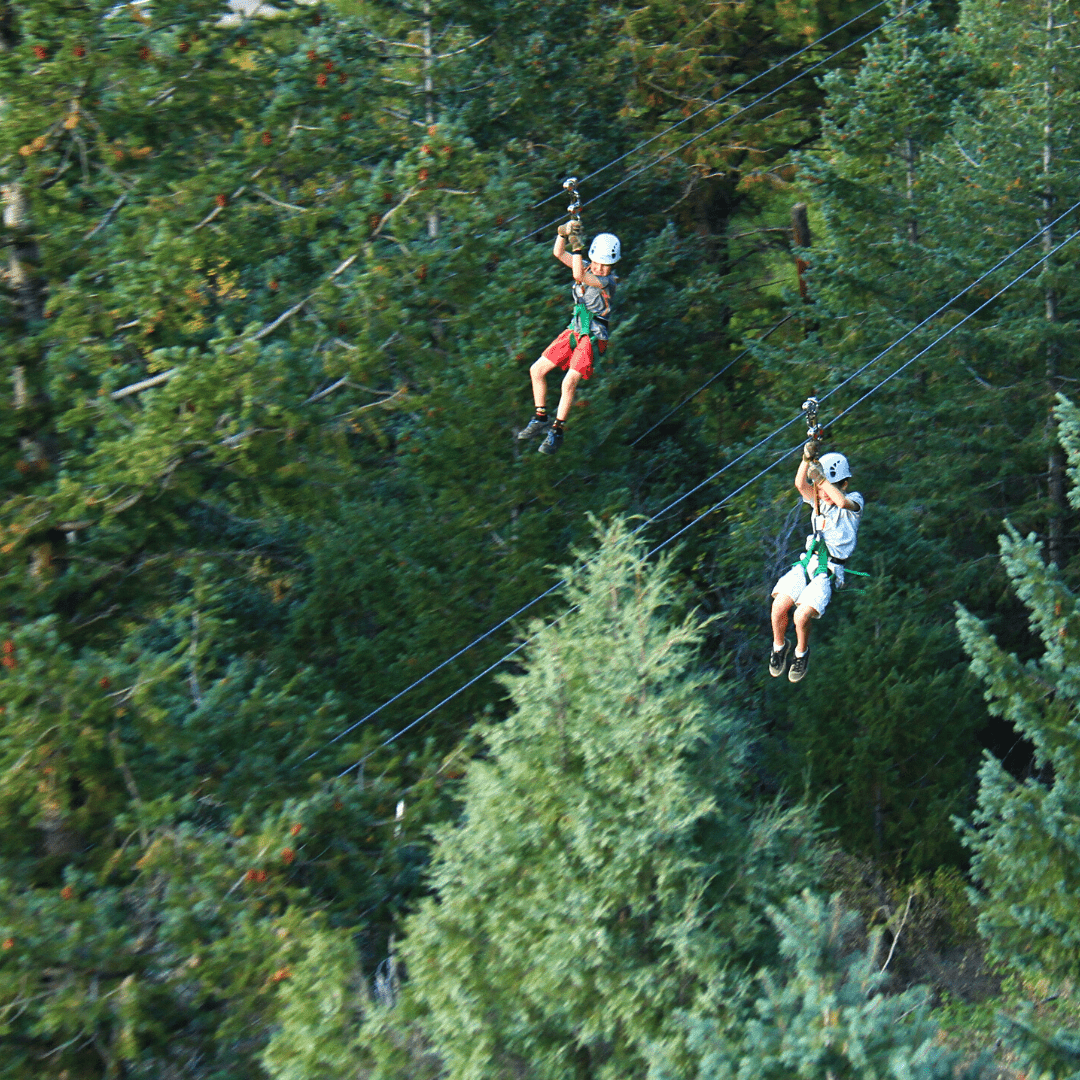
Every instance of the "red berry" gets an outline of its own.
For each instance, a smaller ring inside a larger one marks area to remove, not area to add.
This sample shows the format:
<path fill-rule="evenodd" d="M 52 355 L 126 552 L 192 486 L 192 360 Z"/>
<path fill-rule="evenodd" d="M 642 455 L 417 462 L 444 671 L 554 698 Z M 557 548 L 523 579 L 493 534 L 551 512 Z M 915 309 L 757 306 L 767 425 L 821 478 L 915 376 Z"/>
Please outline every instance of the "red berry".
<path fill-rule="evenodd" d="M 218 207 L 226 207 L 228 200 L 225 194 L 220 193 L 215 196 L 215 201 Z"/>
<path fill-rule="evenodd" d="M 40 60 L 45 60 L 47 57 L 47 50 L 41 45 L 33 46 L 33 51 L 36 58 Z"/>
<path fill-rule="evenodd" d="M 14 947 L 15 944 L 14 939 L 10 938 L 4 939 L 3 946 L 2 946 L 4 950 L 8 950 Z"/>
<path fill-rule="evenodd" d="M 139 50 L 139 57 L 145 61 L 150 59 L 152 54 L 150 49 L 146 46 L 142 46 Z"/>
<path fill-rule="evenodd" d="M 317 60 L 317 53 L 313 50 L 309 50 L 306 55 L 308 60 L 313 62 Z"/>
<path fill-rule="evenodd" d="M 177 46 L 179 53 L 186 53 L 190 48 L 190 43 L 185 41 L 181 41 Z"/>
<path fill-rule="evenodd" d="M 246 37 L 239 37 L 236 42 L 236 46 L 242 48 L 246 47 L 248 44 Z"/>
<path fill-rule="evenodd" d="M 99 684 L 100 688 L 107 690 L 111 685 L 111 681 L 108 677 L 104 677 L 99 680 Z"/>
<path fill-rule="evenodd" d="M 289 830 L 290 834 L 294 836 L 298 835 L 302 828 L 301 824 L 297 823 L 292 825 Z"/>
<path fill-rule="evenodd" d="M 426 181 L 429 176 L 429 171 L 426 167 L 419 170 L 418 176 L 421 181 Z"/>
<path fill-rule="evenodd" d="M 275 280 L 271 280 L 268 285 L 269 289 L 274 292 L 278 291 L 279 283 Z"/>
<path fill-rule="evenodd" d="M 344 122 L 352 119 L 354 115 L 350 112 L 346 111 L 341 114 L 339 119 Z"/>
<path fill-rule="evenodd" d="M 331 73 L 334 69 L 335 64 L 331 61 L 327 61 L 324 65 L 324 70 Z"/>
<path fill-rule="evenodd" d="M 81 58 L 85 56 L 86 50 L 84 46 L 78 45 L 73 50 L 74 57 Z"/>
<path fill-rule="evenodd" d="M 339 84 L 344 85 L 347 81 L 347 75 L 343 72 L 338 73 L 338 78 Z"/>
<path fill-rule="evenodd" d="M 61 890 L 60 894 L 63 899 L 68 900 L 72 899 L 74 895 L 74 889 L 70 886 L 66 886 Z"/>
<path fill-rule="evenodd" d="M 268 146 L 271 145 L 272 139 L 272 134 L 268 131 L 264 131 L 261 136 L 261 140 L 264 146 Z"/>
<path fill-rule="evenodd" d="M 277 970 L 271 978 L 274 983 L 276 983 L 291 977 L 291 969 L 287 967 Z"/>
<path fill-rule="evenodd" d="M 325 88 L 327 85 L 327 77 L 325 73 L 319 73 L 316 78 L 316 85 L 321 88 Z"/>
<path fill-rule="evenodd" d="M 287 865 L 291 865 L 295 858 L 296 852 L 292 849 L 288 848 L 284 848 L 281 853 L 283 862 Z"/>

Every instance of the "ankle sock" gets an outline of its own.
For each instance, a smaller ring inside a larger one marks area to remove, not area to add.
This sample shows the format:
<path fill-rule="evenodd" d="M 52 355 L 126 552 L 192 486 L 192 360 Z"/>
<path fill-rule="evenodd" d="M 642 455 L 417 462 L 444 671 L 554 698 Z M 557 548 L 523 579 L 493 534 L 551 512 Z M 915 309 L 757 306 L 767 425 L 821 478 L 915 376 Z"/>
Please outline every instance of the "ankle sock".
<path fill-rule="evenodd" d="M 772 646 L 773 652 L 779 652 L 783 650 L 786 643 L 782 643 L 778 645 L 774 642 Z"/>
<path fill-rule="evenodd" d="M 802 652 L 801 652 L 796 648 L 794 655 L 797 658 L 802 658 L 808 654 L 808 649 Z"/>
<path fill-rule="evenodd" d="M 546 407 L 541 406 L 537 406 L 535 412 L 535 416 L 537 420 L 546 421 L 547 417 Z"/>
<path fill-rule="evenodd" d="M 566 422 L 557 418 L 553 422 L 553 428 L 558 431 L 562 431 L 564 428 Z"/>

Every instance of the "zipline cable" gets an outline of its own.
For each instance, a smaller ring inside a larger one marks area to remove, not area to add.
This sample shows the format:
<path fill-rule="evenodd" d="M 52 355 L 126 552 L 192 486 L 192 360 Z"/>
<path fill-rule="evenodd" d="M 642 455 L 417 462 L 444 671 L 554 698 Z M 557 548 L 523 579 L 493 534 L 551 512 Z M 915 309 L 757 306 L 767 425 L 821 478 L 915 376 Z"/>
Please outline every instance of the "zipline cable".
<path fill-rule="evenodd" d="M 988 306 L 1077 237 L 1080 233 L 1079 228 L 986 300 L 909 359 L 895 369 L 831 420 L 830 427 L 853 410 L 978 313 Z M 800 447 L 802 443 L 788 449 L 750 481 L 726 496 L 677 532 L 647 553 L 647 557 L 653 555 L 721 506 L 751 483 L 758 479 Z M 854 374 L 819 400 L 825 400 L 853 378 Z M 1079 202 L 1071 209 L 1079 207 Z M 866 370 L 867 364 L 860 371 Z"/>
<path fill-rule="evenodd" d="M 565 584 L 565 579 L 561 579 L 424 674 L 303 759 L 307 761 L 352 732 L 392 704 L 554 592 Z M 1080 208 L 1079 200 L 1042 229 L 1002 258 L 988 270 L 856 370 L 823 396 L 821 400 L 826 400 L 955 303 L 1025 248 L 1037 240 L 1069 214 Z M 649 517 L 632 535 L 654 522 L 680 503 L 801 418 L 799 414 L 675 500 Z"/>
<path fill-rule="evenodd" d="M 997 299 L 1080 235 L 1079 228 L 1024 270 L 1003 287 L 893 371 L 835 417 L 830 423 L 834 424 Z M 389 745 L 520 651 L 534 639 L 532 635 L 417 718 L 385 740 L 358 761 L 337 775 L 341 777 L 366 762 L 373 754 Z M 769 472 L 801 446 L 802 442 L 784 451 L 752 478 L 739 486 L 647 553 L 649 557 L 671 543 Z M 723 467 L 692 490 L 697 490 L 802 418 L 801 412 L 779 427 L 737 458 Z M 947 304 L 895 342 L 821 398 L 825 400 L 841 388 L 946 308 Z M 1005 258 L 1010 258 L 1042 235 L 1062 218 L 1080 206 L 1079 201 Z M 954 302 L 1003 264 L 1004 258 L 950 301 Z M 576 604 L 547 625 L 552 626 L 576 609 Z M 659 513 L 630 534 L 634 535 L 658 517 Z"/>
<path fill-rule="evenodd" d="M 647 139 L 581 178 L 580 183 L 593 178 L 639 151 L 705 112 L 718 106 L 731 97 L 744 91 L 755 83 L 781 68 L 850 26 L 872 14 L 879 8 L 885 6 L 891 0 L 879 0 L 879 2 L 805 46 L 695 111 L 670 125 L 662 131 Z M 560 197 L 564 193 L 556 192 L 510 218 L 503 223 L 504 227 L 517 220 L 530 210 L 534 210 Z"/>
<path fill-rule="evenodd" d="M 567 579 L 563 578 L 519 608 L 515 612 L 487 630 L 455 653 L 337 735 L 302 760 L 307 761 L 377 715 L 383 710 L 465 653 L 485 640 L 498 630 L 567 583 Z M 733 466 L 758 449 L 777 434 L 802 418 L 801 412 L 717 471 L 650 516 L 631 532 L 632 537 Z M 450 696 L 456 696 L 460 689 Z M 444 704 L 449 698 L 438 704 Z"/>
<path fill-rule="evenodd" d="M 892 23 L 911 14 L 930 1 L 918 0 L 912 6 L 886 19 L 873 29 L 836 50 L 832 54 L 813 64 L 749 104 L 738 109 L 733 113 L 693 136 L 678 147 L 664 154 L 629 174 L 597 195 L 581 203 L 581 210 L 586 208 L 643 173 L 684 150 L 718 128 L 734 120 L 805 76 L 823 66 L 852 47 L 861 43 Z M 518 237 L 515 243 L 521 242 L 561 221 L 561 216 Z"/>
<path fill-rule="evenodd" d="M 790 85 L 806 74 L 815 70 L 852 46 L 858 44 L 890 23 L 914 11 L 930 0 L 918 0 L 913 6 L 884 21 L 872 30 L 844 46 L 827 57 L 801 72 L 765 95 L 759 98 L 751 104 L 740 110 L 690 139 L 679 148 L 664 155 L 630 175 L 589 201 L 583 205 L 589 205 L 624 183 L 645 171 L 691 144 L 718 127 L 765 100 L 769 97 Z M 530 601 L 479 637 L 472 641 L 439 665 L 415 681 L 344 731 L 332 739 L 327 745 L 334 743 L 367 721 L 431 676 L 441 670 L 463 654 L 471 649 L 506 624 L 522 614 L 542 599 L 560 587 L 564 582 L 560 581 L 539 596 Z M 532 230 L 534 231 L 518 239 L 522 240 L 541 230 Z M 860 18 L 877 8 L 880 4 L 861 14 Z M 317 750 L 303 760 L 307 761 L 320 751 Z M 797 56 L 806 51 L 807 46 L 791 57 Z M 698 489 L 694 487 L 692 491 L 681 497 L 679 501 Z M 665 513 L 669 507 L 659 513 Z M 843 25 L 848 25 L 854 19 Z M 650 522 L 646 521 L 642 527 Z M 540 228 L 547 228 L 547 225 Z M 844 28 L 838 27 L 837 30 Z"/>

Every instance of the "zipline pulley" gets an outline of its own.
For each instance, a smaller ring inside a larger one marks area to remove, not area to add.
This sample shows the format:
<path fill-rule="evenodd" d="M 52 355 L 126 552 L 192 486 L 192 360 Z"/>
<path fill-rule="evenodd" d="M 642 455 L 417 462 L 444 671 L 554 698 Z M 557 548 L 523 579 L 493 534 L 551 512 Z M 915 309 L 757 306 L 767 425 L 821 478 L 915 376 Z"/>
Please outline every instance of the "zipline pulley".
<path fill-rule="evenodd" d="M 562 185 L 563 189 L 570 193 L 571 201 L 567 208 L 567 212 L 573 220 L 580 221 L 581 198 L 577 186 L 579 182 L 577 177 L 569 177 L 564 180 Z"/>
<path fill-rule="evenodd" d="M 803 402 L 801 407 L 807 418 L 807 440 L 821 441 L 825 433 L 824 428 L 818 421 L 819 400 L 815 397 L 811 396 Z"/>

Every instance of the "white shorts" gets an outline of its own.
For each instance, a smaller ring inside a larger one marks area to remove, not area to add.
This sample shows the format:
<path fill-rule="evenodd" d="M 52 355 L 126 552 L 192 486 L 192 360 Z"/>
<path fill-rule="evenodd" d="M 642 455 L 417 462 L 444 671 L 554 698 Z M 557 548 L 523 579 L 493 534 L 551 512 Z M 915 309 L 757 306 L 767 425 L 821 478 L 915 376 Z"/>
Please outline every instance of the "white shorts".
<path fill-rule="evenodd" d="M 799 606 L 807 606 L 815 610 L 818 618 L 823 614 L 831 599 L 832 591 L 831 577 L 826 574 L 818 574 L 808 584 L 804 570 L 800 565 L 795 565 L 778 580 L 772 595 L 782 594 L 788 596 Z"/>

